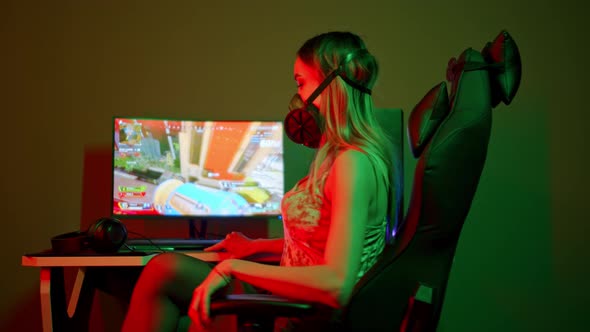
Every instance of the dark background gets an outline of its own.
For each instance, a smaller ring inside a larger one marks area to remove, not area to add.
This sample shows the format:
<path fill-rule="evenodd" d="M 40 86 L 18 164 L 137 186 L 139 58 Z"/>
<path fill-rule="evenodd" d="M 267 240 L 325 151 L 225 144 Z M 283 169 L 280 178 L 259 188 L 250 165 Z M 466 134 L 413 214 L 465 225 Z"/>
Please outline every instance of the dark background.
<path fill-rule="evenodd" d="M 381 63 L 381 75 L 374 92 L 377 107 L 404 109 L 406 118 L 414 105 L 433 86 L 444 79 L 447 61 L 468 47 L 478 49 L 506 28 L 519 44 L 523 63 L 523 77 L 519 93 L 510 107 L 501 106 L 496 109 L 488 160 L 475 201 L 460 240 L 439 331 L 580 331 L 587 311 L 588 285 L 586 237 L 588 233 L 586 156 L 587 96 L 587 15 L 582 1 L 497 0 L 492 2 L 459 0 L 439 1 L 217 1 L 5 1 L 0 1 L 0 101 L 3 154 L 1 166 L 3 207 L 0 294 L 0 330 L 40 331 L 38 269 L 21 267 L 21 254 L 48 248 L 50 236 L 83 227 L 109 211 L 111 122 L 113 115 L 231 119 L 246 118 L 281 119 L 296 88 L 291 73 L 296 50 L 308 37 L 330 30 L 349 30 L 360 34 Z M 95 331 L 114 330 L 113 315 L 121 314 L 108 295 L 98 295 L 93 318 Z M 150 226 L 137 222 L 130 226 L 147 233 L 175 232 L 186 226 L 182 223 Z M 280 236 L 281 225 L 274 219 L 251 231 Z M 411 183 L 413 162 L 406 152 L 406 183 Z"/>

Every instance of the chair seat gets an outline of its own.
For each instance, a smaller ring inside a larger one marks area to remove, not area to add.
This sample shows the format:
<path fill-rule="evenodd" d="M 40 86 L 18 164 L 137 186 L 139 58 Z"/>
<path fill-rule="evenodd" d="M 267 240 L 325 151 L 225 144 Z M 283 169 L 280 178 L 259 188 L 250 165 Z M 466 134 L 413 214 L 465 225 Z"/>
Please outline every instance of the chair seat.
<path fill-rule="evenodd" d="M 253 316 L 259 317 L 262 316 L 268 316 L 299 317 L 314 314 L 318 309 L 316 305 L 309 303 L 296 301 L 283 297 L 266 294 L 228 294 L 212 301 L 210 310 L 212 316 L 219 315 L 240 313 L 240 315 Z"/>

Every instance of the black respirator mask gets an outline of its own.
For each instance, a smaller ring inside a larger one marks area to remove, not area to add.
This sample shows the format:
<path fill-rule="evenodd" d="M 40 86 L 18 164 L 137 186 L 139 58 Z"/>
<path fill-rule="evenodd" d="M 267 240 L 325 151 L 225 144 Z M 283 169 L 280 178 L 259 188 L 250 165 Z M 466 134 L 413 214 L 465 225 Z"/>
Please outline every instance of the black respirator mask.
<path fill-rule="evenodd" d="M 325 79 L 313 92 L 305 102 L 298 93 L 291 99 L 289 106 L 289 111 L 284 121 L 284 126 L 286 134 L 293 142 L 312 148 L 318 148 L 320 143 L 321 136 L 324 130 L 324 120 L 318 108 L 312 103 L 332 81 L 336 76 L 340 76 L 346 83 L 362 92 L 371 95 L 371 90 L 358 84 L 347 78 L 344 74 L 343 64 L 332 71 Z"/>

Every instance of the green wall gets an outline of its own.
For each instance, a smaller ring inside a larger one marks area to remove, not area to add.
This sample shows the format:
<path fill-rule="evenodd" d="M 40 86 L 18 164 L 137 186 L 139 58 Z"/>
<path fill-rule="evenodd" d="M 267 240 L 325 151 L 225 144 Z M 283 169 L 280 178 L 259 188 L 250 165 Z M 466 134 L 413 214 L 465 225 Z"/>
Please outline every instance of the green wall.
<path fill-rule="evenodd" d="M 49 247 L 49 236 L 72 230 L 90 221 L 81 219 L 84 151 L 109 147 L 112 115 L 235 119 L 240 118 L 282 118 L 295 88 L 291 73 L 295 50 L 305 39 L 327 30 L 350 30 L 360 34 L 381 62 L 381 76 L 374 94 L 377 107 L 411 109 L 428 90 L 444 78 L 447 60 L 469 46 L 479 49 L 502 29 L 510 31 L 520 47 L 523 64 L 523 78 L 518 96 L 510 107 L 501 106 L 496 110 L 488 160 L 477 196 L 460 240 L 439 331 L 519 331 L 578 330 L 587 312 L 582 306 L 588 296 L 586 264 L 589 256 L 584 244 L 588 230 L 586 202 L 588 178 L 584 169 L 587 110 L 583 101 L 588 74 L 585 12 L 581 1 L 538 2 L 533 0 L 480 2 L 461 0 L 439 1 L 232 1 L 168 1 L 51 1 L 3 0 L 0 5 L 0 107 L 3 115 L 1 135 L 4 148 L 1 166 L 5 249 L 0 253 L 5 264 L 0 283 L 0 330 L 10 330 L 17 323 L 26 330 L 39 331 L 38 270 L 20 267 L 21 254 Z M 406 184 L 411 184 L 412 159 L 406 154 Z M 105 209 L 98 201 L 94 211 Z"/>

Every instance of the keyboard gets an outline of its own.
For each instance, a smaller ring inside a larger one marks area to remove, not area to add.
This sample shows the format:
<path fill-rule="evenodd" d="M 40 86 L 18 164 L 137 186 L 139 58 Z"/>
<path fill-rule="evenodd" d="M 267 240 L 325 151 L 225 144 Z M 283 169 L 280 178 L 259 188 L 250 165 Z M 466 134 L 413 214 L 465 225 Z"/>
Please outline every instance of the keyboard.
<path fill-rule="evenodd" d="M 126 242 L 127 245 L 135 250 L 156 249 L 160 248 L 164 250 L 168 249 L 179 250 L 200 250 L 213 245 L 221 241 L 221 239 L 190 239 L 168 238 L 163 238 L 147 239 L 142 238 L 138 239 L 128 239 Z"/>

